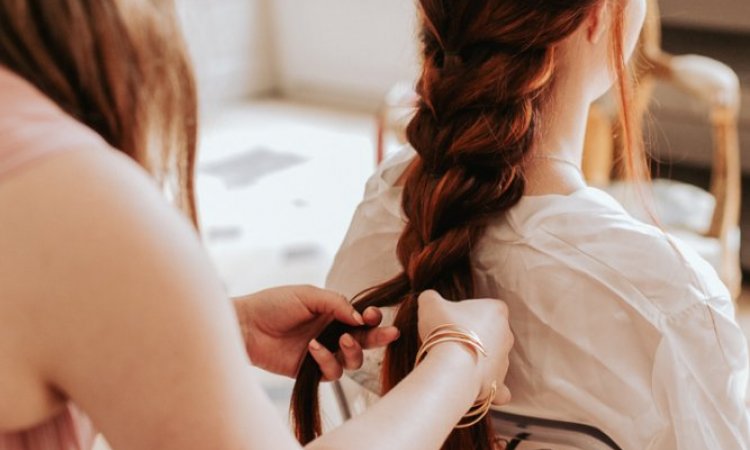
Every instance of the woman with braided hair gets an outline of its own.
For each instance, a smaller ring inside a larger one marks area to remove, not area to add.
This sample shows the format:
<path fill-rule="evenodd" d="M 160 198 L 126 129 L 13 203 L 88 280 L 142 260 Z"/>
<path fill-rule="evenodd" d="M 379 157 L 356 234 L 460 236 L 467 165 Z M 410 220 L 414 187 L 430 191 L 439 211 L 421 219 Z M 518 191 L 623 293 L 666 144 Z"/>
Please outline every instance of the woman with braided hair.
<path fill-rule="evenodd" d="M 713 270 L 690 249 L 655 227 L 635 221 L 608 195 L 585 184 L 580 167 L 589 105 L 616 83 L 619 93 L 626 176 L 646 178 L 640 135 L 629 104 L 630 81 L 626 69 L 645 17 L 645 0 L 419 0 L 423 61 L 416 112 L 406 132 L 411 145 L 384 163 L 370 181 L 328 278 L 328 286 L 354 298 L 355 308 L 384 307 L 403 336 L 383 353 L 372 352 L 361 370 L 349 372 L 368 402 L 389 391 L 414 368 L 420 341 L 416 327 L 417 293 L 432 288 L 453 299 L 482 295 L 507 300 L 516 343 L 506 384 L 513 396 L 510 411 L 588 424 L 600 428 L 625 449 L 750 449 L 750 423 L 745 403 L 748 368 L 747 344 L 735 320 L 731 298 Z M 305 443 L 321 432 L 314 393 L 321 373 L 309 357 L 299 375 L 292 404 L 298 438 Z M 445 449 L 491 449 L 494 437 L 488 418 L 468 428 L 456 428 L 444 445 Z M 319 339 L 332 348 L 343 329 L 331 326 Z"/>

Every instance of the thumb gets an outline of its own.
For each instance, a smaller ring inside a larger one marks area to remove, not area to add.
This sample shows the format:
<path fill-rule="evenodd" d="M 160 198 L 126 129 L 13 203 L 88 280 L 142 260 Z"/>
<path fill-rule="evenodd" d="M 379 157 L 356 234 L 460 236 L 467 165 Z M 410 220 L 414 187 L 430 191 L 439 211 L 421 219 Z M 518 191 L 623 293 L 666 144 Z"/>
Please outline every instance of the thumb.
<path fill-rule="evenodd" d="M 299 295 L 299 298 L 312 313 L 320 315 L 332 315 L 336 320 L 345 324 L 357 327 L 365 325 L 365 321 L 360 313 L 356 311 L 347 298 L 342 294 L 329 290 L 311 287 L 309 287 L 307 291 Z"/>
<path fill-rule="evenodd" d="M 428 290 L 421 293 L 418 298 L 418 302 L 420 306 L 427 304 L 431 304 L 445 300 L 437 291 L 433 290 Z"/>

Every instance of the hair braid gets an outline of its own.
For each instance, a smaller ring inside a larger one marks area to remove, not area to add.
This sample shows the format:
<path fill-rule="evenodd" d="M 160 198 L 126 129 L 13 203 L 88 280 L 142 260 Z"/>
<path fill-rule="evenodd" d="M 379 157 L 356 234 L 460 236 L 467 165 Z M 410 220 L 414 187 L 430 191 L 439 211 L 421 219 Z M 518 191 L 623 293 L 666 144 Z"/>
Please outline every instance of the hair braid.
<path fill-rule="evenodd" d="M 599 0 L 526 0 L 522 1 L 420 0 L 423 50 L 423 72 L 417 87 L 419 98 L 416 113 L 407 130 L 408 139 L 418 156 L 407 169 L 401 206 L 407 221 L 395 251 L 404 271 L 388 282 L 365 291 L 356 298 L 355 306 L 360 312 L 371 306 L 400 306 L 394 322 L 403 335 L 387 349 L 382 375 L 384 392 L 390 390 L 412 370 L 419 345 L 417 296 L 424 290 L 435 289 L 445 297 L 457 300 L 474 297 L 471 252 L 484 233 L 489 222 L 515 205 L 525 192 L 523 166 L 530 154 L 539 129 L 541 112 L 554 81 L 556 44 L 576 30 Z M 309 355 L 302 367 L 293 395 L 292 408 L 298 438 L 303 444 L 312 440 L 321 432 L 316 393 L 321 374 Z M 490 420 L 486 419 L 470 429 L 453 431 L 444 449 L 491 449 L 495 447 Z M 330 349 L 335 349 L 338 337 L 345 331 L 341 325 L 331 325 L 319 340 Z"/>

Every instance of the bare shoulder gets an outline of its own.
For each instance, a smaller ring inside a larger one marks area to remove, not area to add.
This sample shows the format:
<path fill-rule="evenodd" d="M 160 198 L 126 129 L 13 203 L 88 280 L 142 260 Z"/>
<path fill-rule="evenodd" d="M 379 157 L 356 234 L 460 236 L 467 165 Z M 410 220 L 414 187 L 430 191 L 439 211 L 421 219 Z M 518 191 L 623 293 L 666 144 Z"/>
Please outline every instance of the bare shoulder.
<path fill-rule="evenodd" d="M 198 239 L 187 220 L 163 198 L 156 184 L 139 166 L 123 155 L 106 148 L 75 150 L 46 159 L 0 183 L 0 210 L 5 211 L 0 217 L 0 253 L 7 256 L 0 261 L 0 282 L 5 286 L 16 286 L 14 297 L 38 299 L 52 297 L 63 289 L 84 281 L 89 285 L 96 283 L 97 278 L 124 270 L 134 262 L 133 258 L 142 258 L 138 263 L 144 267 L 165 257 L 164 252 L 200 253 Z M 5 296 L 0 303 L 17 303 Z M 86 273 L 75 272 L 72 268 L 86 269 Z"/>
<path fill-rule="evenodd" d="M 61 400 L 50 393 L 61 390 L 78 399 L 85 410 L 105 415 L 115 408 L 104 405 L 117 385 L 147 390 L 155 381 L 174 376 L 178 366 L 194 367 L 194 358 L 214 353 L 220 366 L 222 354 L 233 355 L 222 360 L 244 361 L 238 332 L 226 327 L 234 318 L 223 291 L 188 221 L 163 198 L 158 187 L 140 167 L 114 150 L 100 148 L 69 151 L 40 161 L 0 183 L 0 287 L 0 359 L 4 369 L 0 375 L 0 398 L 13 391 L 15 404 L 0 403 L 0 430 L 39 422 L 58 408 Z M 175 354 L 175 349 L 201 340 L 214 348 L 195 348 L 193 354 Z M 152 369 L 136 373 L 124 369 L 129 365 L 139 363 Z M 8 420 L 30 404 L 24 422 Z M 94 417 L 106 425 L 109 417 Z"/>
<path fill-rule="evenodd" d="M 63 402 L 62 397 L 52 392 L 34 362 L 42 340 L 40 331 L 56 304 L 55 297 L 84 276 L 71 271 L 66 277 L 64 268 L 75 259 L 83 257 L 83 252 L 92 253 L 103 248 L 86 243 L 87 234 L 94 240 L 103 232 L 102 222 L 111 220 L 112 198 L 124 197 L 129 185 L 147 185 L 130 163 L 106 148 L 87 148 L 52 155 L 4 179 L 0 185 L 0 252 L 0 283 L 5 294 L 0 297 L 0 355 L 4 369 L 0 377 L 0 395 L 14 413 L 8 414 L 0 408 L 0 430 L 28 427 L 59 410 Z M 129 179 L 129 183 L 122 183 L 122 178 Z M 62 277 L 66 282 L 60 285 Z"/>

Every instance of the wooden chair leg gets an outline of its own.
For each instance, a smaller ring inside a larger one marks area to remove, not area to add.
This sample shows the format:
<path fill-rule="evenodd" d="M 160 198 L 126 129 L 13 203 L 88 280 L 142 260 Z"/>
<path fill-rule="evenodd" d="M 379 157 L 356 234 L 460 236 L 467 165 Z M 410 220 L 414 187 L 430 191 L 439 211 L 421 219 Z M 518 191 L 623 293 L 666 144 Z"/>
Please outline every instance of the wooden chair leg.
<path fill-rule="evenodd" d="M 711 118 L 714 136 L 714 156 L 711 186 L 711 192 L 716 200 L 716 207 L 708 236 L 717 238 L 721 242 L 722 250 L 722 266 L 719 274 L 731 291 L 734 298 L 738 298 L 741 290 L 741 268 L 735 234 L 739 225 L 741 205 L 741 168 L 737 116 L 734 111 L 723 108 L 717 108 L 712 114 Z"/>
<path fill-rule="evenodd" d="M 385 145 L 388 109 L 387 107 L 382 107 L 378 112 L 376 116 L 376 137 L 375 160 L 376 167 L 382 163 L 385 157 Z"/>

